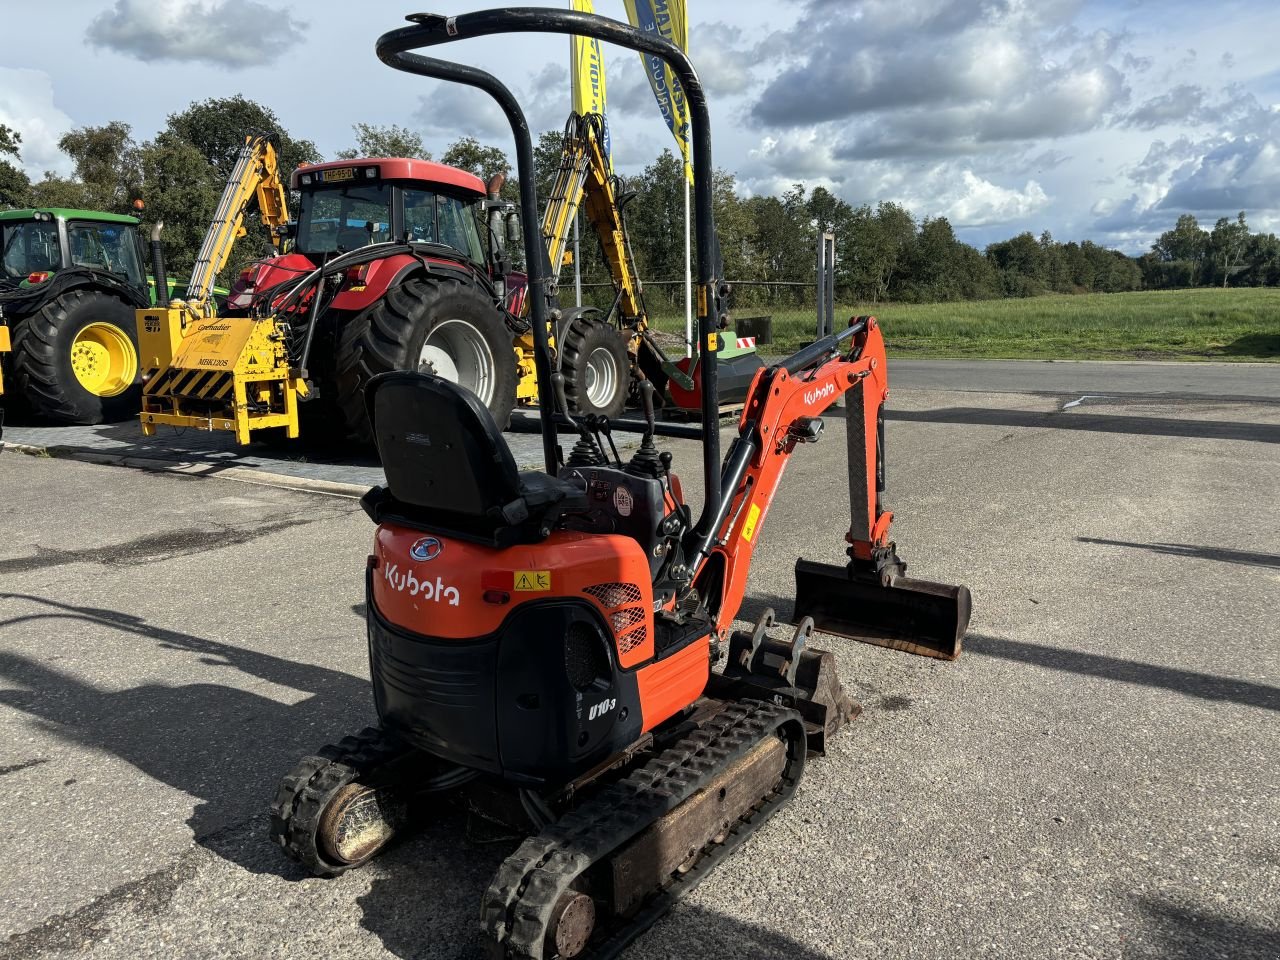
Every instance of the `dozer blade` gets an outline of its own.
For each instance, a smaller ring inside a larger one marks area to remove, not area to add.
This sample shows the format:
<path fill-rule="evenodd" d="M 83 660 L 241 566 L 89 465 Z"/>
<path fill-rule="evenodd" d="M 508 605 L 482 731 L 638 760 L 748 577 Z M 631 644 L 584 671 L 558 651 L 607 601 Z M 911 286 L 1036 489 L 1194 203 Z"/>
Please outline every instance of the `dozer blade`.
<path fill-rule="evenodd" d="M 811 616 L 818 631 L 924 656 L 953 660 L 959 656 L 971 609 L 971 596 L 967 587 L 948 585 L 899 576 L 891 578 L 889 586 L 882 586 L 879 576 L 845 567 L 799 559 L 796 564 L 795 618 Z"/>

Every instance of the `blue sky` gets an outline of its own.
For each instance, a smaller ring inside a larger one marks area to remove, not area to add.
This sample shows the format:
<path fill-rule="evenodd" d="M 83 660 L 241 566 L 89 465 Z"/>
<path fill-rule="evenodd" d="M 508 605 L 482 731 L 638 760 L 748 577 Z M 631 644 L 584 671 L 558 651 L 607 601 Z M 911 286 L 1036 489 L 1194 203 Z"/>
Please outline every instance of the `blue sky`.
<path fill-rule="evenodd" d="M 826 186 L 853 203 L 897 200 L 919 216 L 948 216 L 962 238 L 978 245 L 1027 229 L 1141 252 L 1184 211 L 1208 223 L 1246 209 L 1252 228 L 1280 231 L 1280 76 L 1275 49 L 1280 33 L 1280 6 L 1272 0 L 1230 0 L 1214 4 L 1128 0 L 885 0 L 785 2 L 691 0 L 691 53 L 711 93 L 716 165 L 734 172 L 744 193 L 775 193 L 796 182 Z M 313 139 L 327 156 L 352 144 L 351 123 L 396 123 L 418 129 L 437 149 L 464 133 L 509 148 L 509 134 L 493 107 L 470 92 L 394 73 L 374 59 L 373 41 L 417 7 L 379 0 L 357 4 L 318 0 L 301 7 L 264 0 L 59 0 L 52 18 L 48 3 L 6 0 L 6 24 L 14 36 L 47 37 L 54 22 L 61 28 L 57 41 L 8 48 L 0 74 L 0 121 L 22 131 L 28 171 L 66 170 L 55 141 L 70 127 L 125 119 L 140 141 L 154 135 L 169 114 L 206 97 L 241 93 L 273 108 L 293 135 Z M 522 95 L 534 129 L 559 128 L 569 108 L 567 39 L 505 36 L 456 46 L 457 57 L 490 67 Z M 636 172 L 670 141 L 633 54 L 606 51 L 615 159 L 623 173 Z M 624 18 L 623 0 L 597 0 L 598 13 Z M 453 13 L 487 5 L 436 0 L 428 6 Z"/>

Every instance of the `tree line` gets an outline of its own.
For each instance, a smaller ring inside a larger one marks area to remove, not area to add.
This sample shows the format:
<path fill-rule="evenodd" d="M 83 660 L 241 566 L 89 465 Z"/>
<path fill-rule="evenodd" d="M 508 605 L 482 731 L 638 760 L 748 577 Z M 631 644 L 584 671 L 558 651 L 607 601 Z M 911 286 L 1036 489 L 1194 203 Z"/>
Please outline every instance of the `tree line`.
<path fill-rule="evenodd" d="M 725 277 L 738 282 L 734 303 L 812 304 L 818 235 L 835 234 L 837 299 L 844 303 L 923 302 L 1205 286 L 1280 285 L 1280 238 L 1250 231 L 1243 212 L 1206 230 L 1188 213 L 1144 254 L 1135 258 L 1089 241 L 1059 243 L 1046 231 L 1038 237 L 1027 231 L 979 250 L 959 240 L 946 217 L 918 218 L 893 201 L 854 206 L 819 185 L 811 190 L 798 183 L 780 196 L 741 196 L 732 173 L 717 169 L 713 177 L 716 224 Z M 148 225 L 163 219 L 166 256 L 173 272 L 189 270 L 246 133 L 273 132 L 279 137 L 282 174 L 323 158 L 313 142 L 290 135 L 270 109 L 242 96 L 204 100 L 171 115 L 153 138 L 138 143 L 125 122 L 77 128 L 62 136 L 58 147 L 71 159 L 73 174 L 65 177 L 50 173 L 33 182 L 20 169 L 22 132 L 0 125 L 0 207 L 74 207 L 131 214 L 135 198 L 145 202 L 141 216 Z M 683 288 L 653 283 L 683 277 L 684 186 L 681 163 L 666 150 L 622 187 L 627 222 L 640 275 L 650 282 L 649 295 L 681 301 Z M 407 127 L 354 124 L 352 146 L 335 154 L 337 159 L 365 156 L 404 156 L 434 159 L 420 135 Z M 468 137 L 451 142 L 436 160 L 486 177 L 499 171 L 509 175 L 503 194 L 514 200 L 519 190 L 506 152 Z M 542 133 L 534 153 L 539 197 L 546 199 L 560 161 L 560 131 Z M 585 236 L 579 259 L 585 283 L 606 284 L 609 275 L 596 244 Z M 240 243 L 228 274 L 265 249 L 265 232 L 258 243 Z"/>

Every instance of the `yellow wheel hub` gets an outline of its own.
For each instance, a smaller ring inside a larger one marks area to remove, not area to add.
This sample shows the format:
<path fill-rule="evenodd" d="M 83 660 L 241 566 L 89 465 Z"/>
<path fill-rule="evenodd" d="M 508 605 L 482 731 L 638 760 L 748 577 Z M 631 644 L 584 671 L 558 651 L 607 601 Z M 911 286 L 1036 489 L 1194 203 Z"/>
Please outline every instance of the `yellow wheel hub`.
<path fill-rule="evenodd" d="M 108 397 L 120 394 L 132 386 L 138 376 L 138 359 L 136 349 L 127 334 L 119 327 L 109 322 L 96 322 L 88 325 L 77 334 L 71 348 L 71 361 L 74 374 L 82 387 L 95 396 Z"/>

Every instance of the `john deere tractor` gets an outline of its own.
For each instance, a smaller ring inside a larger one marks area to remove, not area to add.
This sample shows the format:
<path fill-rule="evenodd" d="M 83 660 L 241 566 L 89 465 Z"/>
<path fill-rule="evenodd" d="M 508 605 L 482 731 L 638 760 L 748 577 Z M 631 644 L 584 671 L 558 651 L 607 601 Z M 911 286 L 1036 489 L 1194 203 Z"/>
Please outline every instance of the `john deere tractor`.
<path fill-rule="evenodd" d="M 0 328 L 0 351 L 8 340 L 11 350 L 2 353 L 4 404 L 21 403 L 41 419 L 66 424 L 92 424 L 137 415 L 141 388 L 134 311 L 155 302 L 153 282 L 144 269 L 145 253 L 135 217 L 73 209 L 51 208 L 0 211 Z"/>

